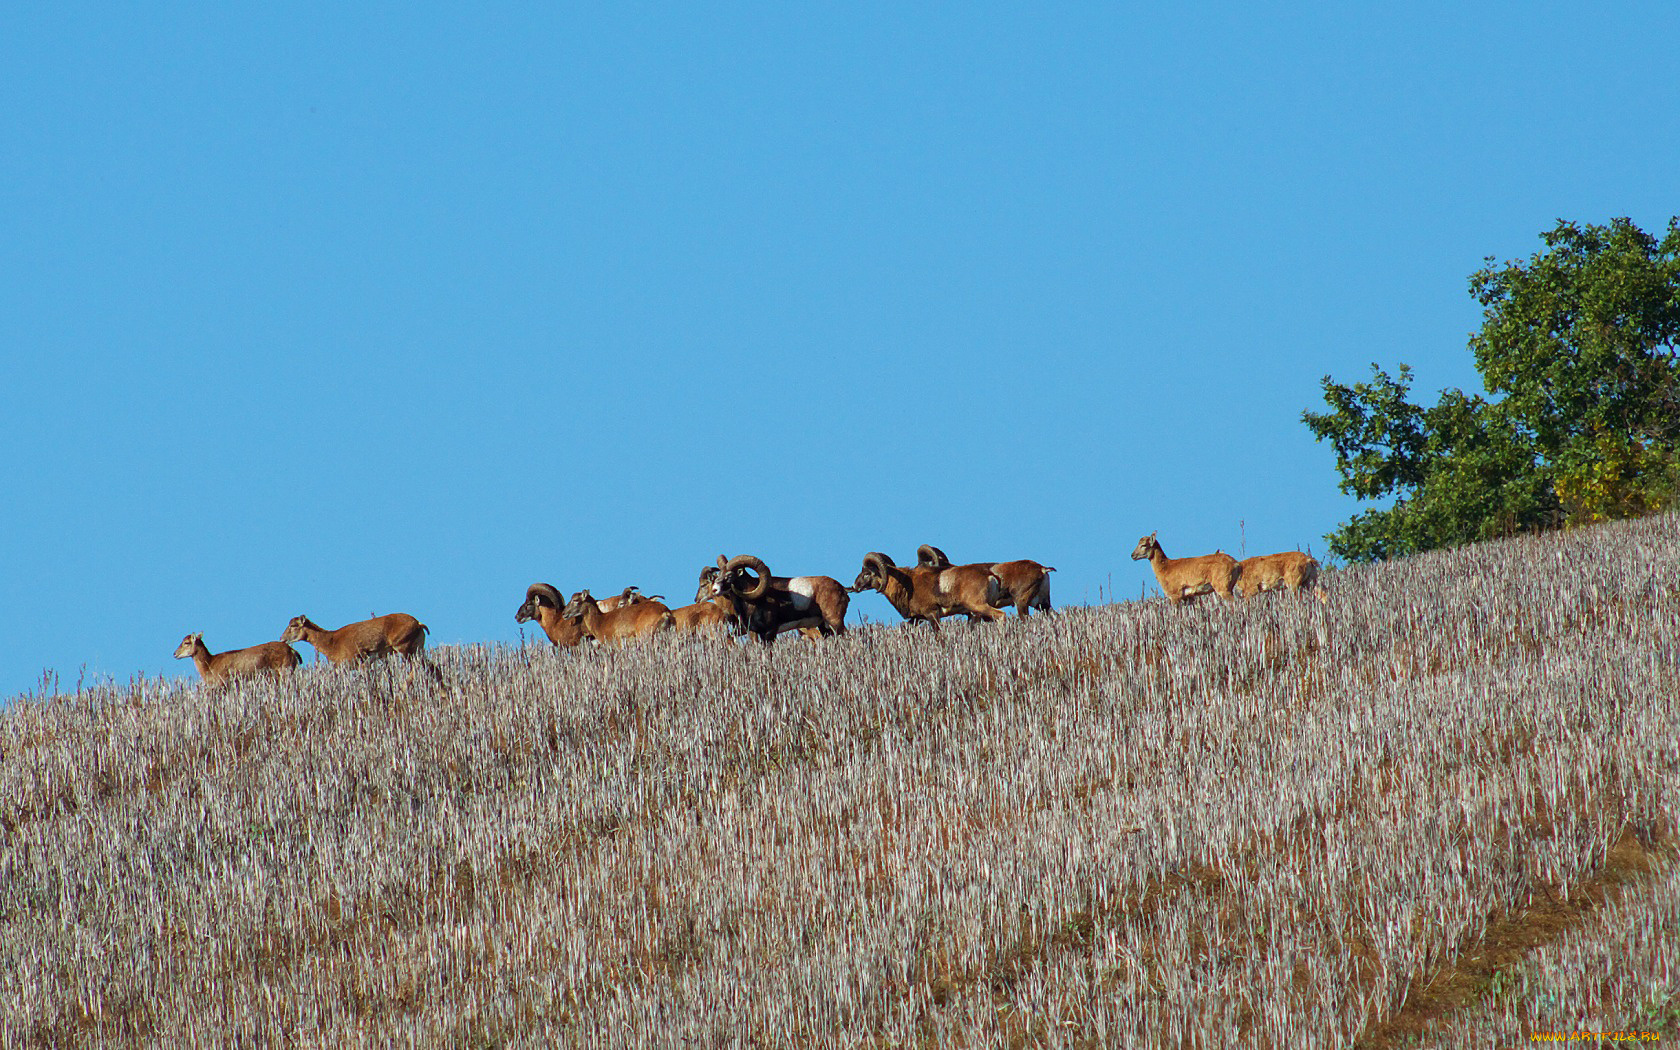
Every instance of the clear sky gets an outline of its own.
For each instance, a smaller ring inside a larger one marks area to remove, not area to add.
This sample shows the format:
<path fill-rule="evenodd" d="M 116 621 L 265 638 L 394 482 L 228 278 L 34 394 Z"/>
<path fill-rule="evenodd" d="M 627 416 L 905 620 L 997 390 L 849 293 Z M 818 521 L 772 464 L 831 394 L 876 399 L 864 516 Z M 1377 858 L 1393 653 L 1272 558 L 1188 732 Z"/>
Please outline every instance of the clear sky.
<path fill-rule="evenodd" d="M 1408 4 L 25 4 L 0 14 L 0 493 L 0 698 L 35 688 L 47 667 L 62 678 L 193 673 L 169 654 L 189 630 L 218 651 L 272 639 L 300 612 L 327 626 L 401 609 L 430 624 L 433 644 L 518 639 L 513 613 L 533 580 L 603 594 L 631 584 L 687 602 L 700 567 L 722 553 L 758 553 L 777 573 L 853 577 L 872 548 L 904 560 L 930 541 L 959 561 L 1030 557 L 1055 565 L 1058 604 L 1138 597 L 1149 572 L 1127 554 L 1151 530 L 1171 555 L 1313 546 L 1357 509 L 1298 416 L 1321 405 L 1319 379 L 1411 362 L 1422 394 L 1477 383 L 1465 339 L 1480 321 L 1466 279 L 1487 257 L 1526 258 L 1558 217 L 1598 223 L 1623 214 L 1653 232 L 1680 210 L 1680 4 L 1432 3 Z M 878 594 L 855 598 L 852 618 L 898 619 Z"/>

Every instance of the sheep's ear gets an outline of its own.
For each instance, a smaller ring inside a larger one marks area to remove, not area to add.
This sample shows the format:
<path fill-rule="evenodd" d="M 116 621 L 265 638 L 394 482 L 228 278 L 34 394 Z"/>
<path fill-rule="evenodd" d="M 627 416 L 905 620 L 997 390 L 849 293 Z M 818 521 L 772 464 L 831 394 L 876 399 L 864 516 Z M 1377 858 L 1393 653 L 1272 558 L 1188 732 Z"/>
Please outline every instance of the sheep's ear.
<path fill-rule="evenodd" d="M 727 560 L 724 555 L 720 554 L 717 559 L 717 568 L 721 570 L 727 568 Z"/>

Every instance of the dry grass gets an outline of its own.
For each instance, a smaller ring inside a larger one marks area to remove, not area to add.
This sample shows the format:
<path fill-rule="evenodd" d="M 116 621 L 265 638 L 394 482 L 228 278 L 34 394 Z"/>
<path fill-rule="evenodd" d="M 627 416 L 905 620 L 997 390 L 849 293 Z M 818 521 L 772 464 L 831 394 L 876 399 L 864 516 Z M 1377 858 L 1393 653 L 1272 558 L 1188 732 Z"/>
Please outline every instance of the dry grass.
<path fill-rule="evenodd" d="M 1203 1047 L 1484 1046 L 1523 1041 L 1532 1030 L 1673 1030 L 1680 1007 L 1680 948 L 1673 818 L 1680 780 L 1680 518 L 1660 517 L 1330 574 L 1328 606 L 1277 595 L 1234 608 L 1143 602 L 939 633 L 869 627 L 823 643 L 731 648 L 670 636 L 612 652 L 497 647 L 438 651 L 445 689 L 401 666 L 327 669 L 217 689 L 161 680 L 16 702 L 0 717 L 0 1045 Z"/>

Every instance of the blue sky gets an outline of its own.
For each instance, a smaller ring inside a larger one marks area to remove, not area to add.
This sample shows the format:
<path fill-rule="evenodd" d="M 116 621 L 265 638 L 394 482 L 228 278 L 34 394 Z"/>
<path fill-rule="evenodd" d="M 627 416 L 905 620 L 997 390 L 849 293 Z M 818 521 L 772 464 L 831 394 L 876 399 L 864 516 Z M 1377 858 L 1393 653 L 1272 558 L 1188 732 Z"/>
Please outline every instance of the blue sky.
<path fill-rule="evenodd" d="M 1680 210 L 1680 79 L 1672 70 L 1680 7 L 1667 4 L 708 5 L 69 4 L 15 6 L 0 16 L 0 426 L 0 697 L 33 689 L 49 667 L 61 678 L 193 673 L 169 653 L 192 630 L 218 651 L 272 639 L 299 612 L 328 626 L 400 609 L 430 624 L 433 644 L 518 639 L 513 613 L 530 581 L 606 593 L 631 583 L 687 601 L 699 568 L 721 553 L 758 553 L 777 572 L 854 576 L 866 550 L 904 557 L 931 541 L 959 559 L 1031 557 L 1055 565 L 1058 604 L 1138 597 L 1148 569 L 1126 558 L 1139 535 L 1155 530 L 1170 554 L 1312 547 L 1358 507 L 1337 492 L 1332 456 L 1298 421 L 1320 402 L 1319 379 L 1411 362 L 1421 393 L 1478 383 L 1464 342 L 1480 319 L 1465 282 L 1485 257 L 1526 258 L 1555 221 L 1628 217 L 1653 232 Z M 854 599 L 853 619 L 897 620 L 882 598 Z"/>

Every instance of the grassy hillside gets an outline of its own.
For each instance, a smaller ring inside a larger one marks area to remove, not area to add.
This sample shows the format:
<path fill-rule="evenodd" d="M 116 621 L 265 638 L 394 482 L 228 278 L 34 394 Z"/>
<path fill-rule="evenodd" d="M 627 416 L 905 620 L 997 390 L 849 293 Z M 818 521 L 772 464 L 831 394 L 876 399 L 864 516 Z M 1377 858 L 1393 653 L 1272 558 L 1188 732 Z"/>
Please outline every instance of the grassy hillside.
<path fill-rule="evenodd" d="M 401 668 L 327 669 L 215 691 L 162 680 L 14 703 L 0 718 L 0 1045 L 1310 1047 L 1511 1044 L 1532 1032 L 1625 1029 L 1680 1034 L 1680 883 L 1672 860 L 1680 771 L 1680 518 L 1663 517 L 1446 553 L 1329 576 L 1330 604 L 1274 596 L 1240 607 L 1136 602 L 984 627 L 859 629 L 835 641 L 741 648 L 668 637 L 619 652 L 493 647 L 441 651 L 444 691 Z"/>

